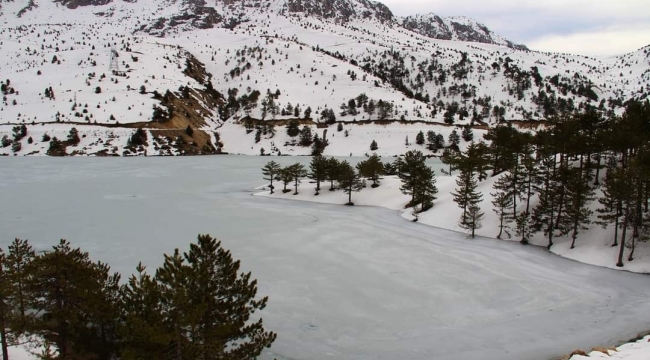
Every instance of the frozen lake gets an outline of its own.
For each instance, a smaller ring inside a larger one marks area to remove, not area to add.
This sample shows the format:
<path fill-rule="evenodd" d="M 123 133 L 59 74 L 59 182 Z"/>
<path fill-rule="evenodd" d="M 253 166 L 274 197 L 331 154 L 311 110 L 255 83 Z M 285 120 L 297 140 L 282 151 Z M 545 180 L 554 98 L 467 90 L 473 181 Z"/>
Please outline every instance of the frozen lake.
<path fill-rule="evenodd" d="M 94 259 L 105 261 L 126 278 L 141 260 L 152 272 L 176 246 L 185 251 L 200 232 L 218 237 L 259 281 L 259 295 L 269 295 L 268 308 L 262 313 L 266 327 L 278 333 L 278 339 L 263 359 L 395 359 L 530 360 L 549 359 L 580 348 L 617 343 L 650 328 L 650 277 L 589 266 L 555 256 L 542 249 L 489 239 L 469 239 L 464 235 L 405 221 L 396 212 L 378 208 L 351 207 L 252 197 L 252 188 L 263 184 L 260 168 L 271 158 L 228 156 L 182 158 L 2 158 L 0 184 L 0 234 L 3 248 L 15 237 L 28 238 L 37 249 L 46 249 L 63 237 L 90 253 Z M 310 158 L 273 158 L 280 163 L 308 162 Z"/>

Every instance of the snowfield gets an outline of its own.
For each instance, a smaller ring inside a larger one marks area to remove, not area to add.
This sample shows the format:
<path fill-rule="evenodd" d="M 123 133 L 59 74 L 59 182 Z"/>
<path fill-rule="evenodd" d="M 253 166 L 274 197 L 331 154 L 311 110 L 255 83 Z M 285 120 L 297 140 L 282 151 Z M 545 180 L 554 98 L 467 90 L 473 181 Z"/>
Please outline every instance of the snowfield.
<path fill-rule="evenodd" d="M 481 237 L 471 240 L 461 233 L 405 221 L 398 212 L 378 207 L 312 203 L 251 196 L 262 181 L 260 169 L 269 158 L 264 157 L 209 156 L 177 158 L 4 158 L 0 195 L 6 205 L 0 208 L 1 245 L 6 246 L 15 237 L 28 238 L 37 250 L 44 250 L 63 238 L 91 253 L 92 259 L 106 261 L 126 278 L 140 260 L 151 271 L 163 263 L 163 253 L 171 253 L 176 246 L 185 250 L 200 232 L 213 234 L 242 261 L 242 271 L 250 271 L 259 282 L 259 295 L 269 295 L 269 304 L 262 314 L 265 326 L 278 333 L 278 339 L 261 359 L 344 359 L 538 360 L 561 356 L 575 350 L 618 344 L 646 330 L 650 293 L 647 276 L 587 265 L 558 257 L 541 248 Z M 274 158 L 284 166 L 299 161 L 306 164 L 310 158 L 298 157 Z M 371 199 L 362 193 L 352 195 L 358 205 Z M 301 192 L 311 197 L 305 183 Z M 390 185 L 387 179 L 379 190 Z M 444 180 L 439 179 L 441 194 Z"/>

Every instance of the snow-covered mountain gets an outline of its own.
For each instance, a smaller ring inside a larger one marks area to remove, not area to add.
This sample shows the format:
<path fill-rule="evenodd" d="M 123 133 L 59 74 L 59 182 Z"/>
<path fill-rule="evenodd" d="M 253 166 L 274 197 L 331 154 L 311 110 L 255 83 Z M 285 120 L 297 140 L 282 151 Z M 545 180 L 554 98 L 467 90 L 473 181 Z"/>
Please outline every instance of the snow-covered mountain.
<path fill-rule="evenodd" d="M 491 32 L 477 22 L 462 18 L 439 19 L 432 15 L 397 18 L 383 4 L 367 0 L 271 0 L 151 0 L 147 1 L 99 0 L 0 0 L 0 79 L 3 92 L 0 113 L 0 137 L 7 136 L 0 154 L 96 154 L 100 155 L 157 154 L 194 154 L 215 152 L 309 154 L 310 148 L 297 145 L 298 138 L 286 135 L 284 128 L 292 118 L 327 140 L 326 154 L 364 154 L 372 140 L 377 140 L 380 154 L 393 155 L 404 152 L 407 140 L 421 130 L 447 134 L 454 126 L 475 125 L 481 127 L 507 120 L 539 120 L 592 106 L 613 114 L 620 113 L 625 100 L 647 98 L 650 93 L 650 46 L 619 57 L 600 58 L 528 51 Z M 24 123 L 30 135 L 12 142 L 14 126 Z M 79 132 L 80 143 L 65 141 L 72 126 Z M 54 135 L 60 142 L 51 147 Z"/>
<path fill-rule="evenodd" d="M 432 13 L 404 17 L 400 19 L 403 27 L 422 35 L 436 39 L 449 40 L 454 40 L 501 45 L 520 50 L 529 50 L 525 45 L 517 44 L 498 35 L 491 31 L 485 25 L 467 17 L 447 17 L 443 18 Z"/>

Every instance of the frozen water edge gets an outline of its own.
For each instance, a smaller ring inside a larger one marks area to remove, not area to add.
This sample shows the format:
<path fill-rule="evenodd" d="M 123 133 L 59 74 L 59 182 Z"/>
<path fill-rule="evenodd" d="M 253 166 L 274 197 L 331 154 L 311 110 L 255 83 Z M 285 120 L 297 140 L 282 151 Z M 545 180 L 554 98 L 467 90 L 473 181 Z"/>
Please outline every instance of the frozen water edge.
<path fill-rule="evenodd" d="M 106 159 L 80 158 L 64 159 L 42 158 L 2 159 L 3 175 L 0 179 L 0 195 L 5 204 L 0 211 L 0 229 L 4 247 L 15 237 L 28 238 L 38 249 L 45 249 L 64 237 L 127 276 L 140 260 L 152 270 L 162 263 L 162 254 L 178 247 L 184 250 L 199 232 L 218 236 L 259 282 L 259 294 L 269 296 L 269 305 L 262 315 L 268 328 L 278 332 L 278 340 L 263 359 L 487 359 L 538 360 L 563 355 L 576 348 L 588 349 L 629 339 L 647 328 L 650 290 L 647 276 L 609 270 L 560 258 L 542 249 L 484 238 L 468 239 L 462 234 L 405 221 L 395 211 L 370 207 L 351 207 L 251 197 L 251 189 L 260 183 L 260 169 L 268 158 L 224 156 L 218 157 Z M 277 158 L 283 165 L 298 161 L 309 162 L 309 158 Z"/>

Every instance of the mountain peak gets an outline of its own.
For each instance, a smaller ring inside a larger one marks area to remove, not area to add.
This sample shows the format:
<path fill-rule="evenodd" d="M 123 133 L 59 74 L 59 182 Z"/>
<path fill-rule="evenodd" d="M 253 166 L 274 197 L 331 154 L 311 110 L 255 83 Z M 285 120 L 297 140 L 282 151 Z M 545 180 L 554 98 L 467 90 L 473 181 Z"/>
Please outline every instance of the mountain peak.
<path fill-rule="evenodd" d="M 517 44 L 498 35 L 493 32 L 485 25 L 469 17 L 461 16 L 441 17 L 433 13 L 426 14 L 418 14 L 401 18 L 401 25 L 407 29 L 428 37 L 443 40 L 453 40 L 475 42 L 500 45 L 519 50 L 529 50 L 525 45 Z"/>

